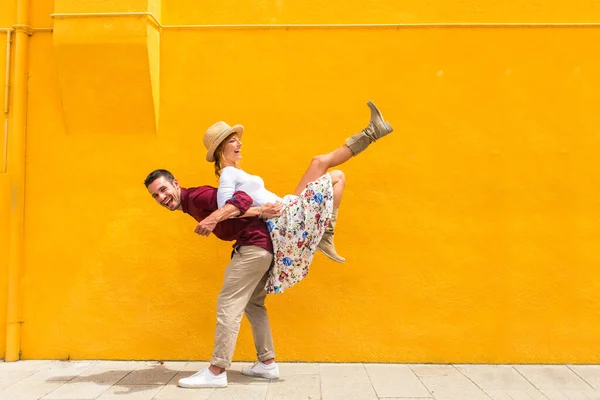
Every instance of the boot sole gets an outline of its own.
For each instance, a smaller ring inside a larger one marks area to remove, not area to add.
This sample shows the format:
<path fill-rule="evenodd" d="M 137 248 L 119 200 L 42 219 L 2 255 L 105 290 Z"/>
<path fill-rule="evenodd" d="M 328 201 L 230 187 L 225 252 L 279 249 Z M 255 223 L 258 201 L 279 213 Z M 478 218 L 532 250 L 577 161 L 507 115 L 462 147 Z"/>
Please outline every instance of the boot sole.
<path fill-rule="evenodd" d="M 393 130 L 393 128 L 388 121 L 384 121 L 384 125 L 386 129 L 388 132 L 388 134 L 392 132 Z"/>
<path fill-rule="evenodd" d="M 332 257 L 319 248 L 317 248 L 317 251 L 322 253 L 324 255 L 330 259 L 335 262 L 342 263 L 342 264 L 345 263 L 346 260 L 341 261 Z"/>

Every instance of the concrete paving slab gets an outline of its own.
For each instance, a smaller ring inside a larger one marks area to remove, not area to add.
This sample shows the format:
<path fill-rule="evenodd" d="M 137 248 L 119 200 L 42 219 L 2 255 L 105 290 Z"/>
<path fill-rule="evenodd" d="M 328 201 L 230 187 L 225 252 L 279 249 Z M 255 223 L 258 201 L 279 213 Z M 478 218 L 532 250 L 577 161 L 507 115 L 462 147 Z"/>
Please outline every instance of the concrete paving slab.
<path fill-rule="evenodd" d="M 518 365 L 514 367 L 530 382 L 539 390 L 585 390 L 593 388 L 565 365 Z"/>
<path fill-rule="evenodd" d="M 266 400 L 314 400 L 321 399 L 320 379 L 318 374 L 311 375 L 309 374 L 298 374 L 294 375 L 286 375 L 284 378 L 270 381 L 266 395 Z"/>
<path fill-rule="evenodd" d="M 427 389 L 408 365 L 390 364 L 365 364 L 365 368 L 378 397 L 380 398 L 385 397 L 403 397 L 407 398 L 414 397 L 430 397 L 431 395 Z"/>
<path fill-rule="evenodd" d="M 363 364 L 321 364 L 320 368 L 322 399 L 325 400 L 377 400 L 377 396 L 365 368 Z"/>

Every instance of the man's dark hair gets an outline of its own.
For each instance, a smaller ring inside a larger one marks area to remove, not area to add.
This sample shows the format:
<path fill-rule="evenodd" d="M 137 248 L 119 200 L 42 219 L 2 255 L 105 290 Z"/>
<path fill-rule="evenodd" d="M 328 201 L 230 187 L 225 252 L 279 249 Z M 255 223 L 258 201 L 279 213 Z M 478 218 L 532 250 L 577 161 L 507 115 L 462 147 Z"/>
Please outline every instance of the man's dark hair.
<path fill-rule="evenodd" d="M 167 179 L 172 184 L 175 178 L 168 170 L 162 169 L 158 169 L 153 171 L 146 177 L 144 183 L 147 189 L 150 184 L 151 184 L 157 179 L 161 177 L 163 177 Z"/>

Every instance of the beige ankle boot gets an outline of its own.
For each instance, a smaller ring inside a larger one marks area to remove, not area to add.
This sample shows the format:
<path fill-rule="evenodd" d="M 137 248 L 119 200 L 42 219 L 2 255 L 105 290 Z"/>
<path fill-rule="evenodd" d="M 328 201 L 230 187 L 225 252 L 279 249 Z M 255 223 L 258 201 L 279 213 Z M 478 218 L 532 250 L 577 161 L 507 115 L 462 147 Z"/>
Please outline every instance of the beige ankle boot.
<path fill-rule="evenodd" d="M 370 101 L 368 101 L 368 105 L 371 111 L 371 116 L 369 124 L 364 130 L 359 133 L 354 135 L 346 140 L 346 144 L 355 156 L 364 150 L 372 143 L 393 131 L 392 127 L 388 122 L 384 120 L 382 115 L 378 108 Z"/>
<path fill-rule="evenodd" d="M 326 228 L 321 241 L 317 244 L 317 249 L 324 253 L 325 255 L 334 261 L 341 263 L 345 263 L 345 258 L 337 254 L 334 244 L 333 239 L 334 233 L 334 229 L 336 224 L 337 216 L 338 209 L 334 209 L 329 224 Z"/>

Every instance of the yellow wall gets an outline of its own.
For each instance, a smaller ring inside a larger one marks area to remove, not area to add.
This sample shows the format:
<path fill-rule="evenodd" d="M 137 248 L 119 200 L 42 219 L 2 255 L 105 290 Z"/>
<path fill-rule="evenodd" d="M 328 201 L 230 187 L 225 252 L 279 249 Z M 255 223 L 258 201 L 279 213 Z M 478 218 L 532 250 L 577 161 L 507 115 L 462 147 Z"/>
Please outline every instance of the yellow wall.
<path fill-rule="evenodd" d="M 490 23 L 537 22 L 597 22 L 600 11 L 600 4 L 595 0 L 576 0 L 569 2 L 557 0 L 506 0 L 502 1 L 480 0 L 434 0 L 430 1 L 414 0 L 405 0 L 401 2 L 390 0 L 337 0 L 326 2 L 318 0 L 259 0 L 240 4 L 235 0 L 212 1 L 208 0 L 163 0 L 162 21 L 166 24 L 232 24 L 255 23 L 376 23 L 380 24 L 411 23 L 485 22 Z"/>
<path fill-rule="evenodd" d="M 4 113 L 4 99 L 6 64 L 6 44 L 7 36 L 5 32 L 0 31 L 0 122 L 0 354 L 3 356 L 5 352 L 6 334 L 7 281 L 8 267 L 9 227 L 9 220 L 8 215 L 10 208 L 9 180 L 8 176 L 4 171 L 5 137 L 4 129 L 6 116 Z M 7 0 L 0 0 L 0 28 L 9 28 L 15 23 L 16 13 L 16 2 Z"/>
<path fill-rule="evenodd" d="M 163 29 L 160 39 L 160 112 L 158 134 L 68 130 L 61 99 L 60 75 L 52 33 L 35 33 L 30 40 L 25 231 L 26 263 L 23 268 L 22 358 L 121 359 L 208 359 L 213 343 L 216 298 L 231 245 L 192 234 L 196 223 L 188 216 L 159 209 L 141 184 L 149 170 L 162 167 L 174 172 L 183 185 L 216 184 L 211 165 L 203 160 L 202 132 L 217 119 L 246 125 L 244 169 L 264 177 L 268 188 L 281 195 L 292 192 L 311 156 L 340 146 L 346 137 L 363 128 L 368 119 L 367 98 L 376 102 L 397 131 L 342 167 L 348 180 L 336 234 L 337 248 L 349 260 L 342 266 L 317 255 L 307 280 L 283 294 L 268 299 L 279 360 L 322 361 L 600 363 L 598 310 L 600 306 L 599 236 L 600 214 L 598 187 L 600 57 L 594 49 L 600 41 L 598 27 L 527 28 L 523 27 L 472 28 L 271 29 Z M 163 25 L 215 23 L 576 22 L 599 20 L 600 8 L 596 1 L 504 2 L 502 7 L 479 0 L 454 4 L 411 1 L 399 7 L 397 1 L 359 2 L 255 2 L 251 4 L 163 0 Z M 244 321 L 235 359 L 252 359 L 254 354 L 249 326 Z M 32 2 L 31 21 L 48 27 L 53 6 L 42 0 Z M 115 121 L 132 118 L 127 108 L 106 117 Z M 130 84 L 117 74 L 105 85 L 120 87 Z M 2 200 L 2 216 L 7 215 L 8 200 Z"/>

